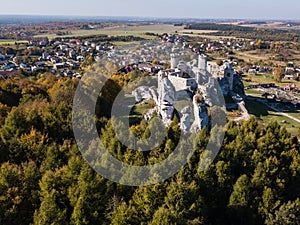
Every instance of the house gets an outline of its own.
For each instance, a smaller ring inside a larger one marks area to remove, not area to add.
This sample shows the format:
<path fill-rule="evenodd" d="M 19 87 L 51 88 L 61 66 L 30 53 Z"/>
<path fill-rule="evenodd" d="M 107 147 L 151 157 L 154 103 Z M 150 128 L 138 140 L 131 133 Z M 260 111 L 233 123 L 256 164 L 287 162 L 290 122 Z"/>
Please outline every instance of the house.
<path fill-rule="evenodd" d="M 40 68 L 46 67 L 45 66 L 46 63 L 43 61 L 39 61 L 35 63 L 36 66 Z"/>
<path fill-rule="evenodd" d="M 72 76 L 75 76 L 75 78 L 80 79 L 83 77 L 78 73 L 77 73 Z"/>
<path fill-rule="evenodd" d="M 32 38 L 27 42 L 31 45 L 34 45 L 45 46 L 49 44 L 49 40 L 48 37 L 40 37 L 38 38 Z"/>
<path fill-rule="evenodd" d="M 64 76 L 68 77 L 72 77 L 73 76 L 73 72 L 69 70 L 65 70 L 67 71 L 64 71 L 63 75 L 64 73 Z"/>
<path fill-rule="evenodd" d="M 81 52 L 87 52 L 88 48 L 85 46 L 81 46 Z"/>
<path fill-rule="evenodd" d="M 294 77 L 294 75 L 286 75 L 288 74 L 284 75 L 283 79 L 288 80 L 292 80 Z"/>
<path fill-rule="evenodd" d="M 287 73 L 291 73 L 295 72 L 295 68 L 290 66 L 287 66 L 285 69 L 286 74 Z"/>
<path fill-rule="evenodd" d="M 59 51 L 55 53 L 57 54 L 56 55 L 59 57 L 60 56 L 64 56 L 66 54 L 60 51 Z"/>
<path fill-rule="evenodd" d="M 164 68 L 164 66 L 163 65 L 155 64 L 153 65 L 155 69 L 159 70 L 163 70 Z"/>
<path fill-rule="evenodd" d="M 60 50 L 64 51 L 68 49 L 70 47 L 68 45 L 62 44 L 59 46 Z"/>
<path fill-rule="evenodd" d="M 35 65 L 34 65 L 32 66 L 31 67 L 31 71 L 33 72 L 37 70 L 39 68 Z"/>
<path fill-rule="evenodd" d="M 25 70 L 29 72 L 31 69 L 30 67 L 23 63 L 21 63 L 20 66 L 20 68 Z"/>
<path fill-rule="evenodd" d="M 249 74 L 256 75 L 257 72 L 256 69 L 249 69 L 248 72 Z"/>
<path fill-rule="evenodd" d="M 0 60 L 3 61 L 7 58 L 6 57 L 0 53 Z"/>
<path fill-rule="evenodd" d="M 141 63 L 143 64 L 139 64 L 138 67 L 138 69 L 141 70 L 151 73 L 152 72 L 154 72 L 154 68 L 155 70 L 154 66 L 153 66 L 149 64 Z"/>
<path fill-rule="evenodd" d="M 49 42 L 45 40 L 41 41 L 40 40 L 39 45 L 40 47 L 45 46 L 47 46 Z"/>
<path fill-rule="evenodd" d="M 82 45 L 82 41 L 78 39 L 76 41 L 77 46 L 78 45 Z"/>
<path fill-rule="evenodd" d="M 12 70 L 16 68 L 18 66 L 13 62 L 8 62 L 7 64 L 2 66 L 2 69 L 5 70 L 11 70 L 12 68 Z"/>
<path fill-rule="evenodd" d="M 103 46 L 102 45 L 98 45 L 97 47 L 96 45 L 96 50 L 98 51 L 103 50 Z"/>
<path fill-rule="evenodd" d="M 59 63 L 63 60 L 62 59 L 55 57 L 51 57 L 50 60 L 52 63 Z"/>
<path fill-rule="evenodd" d="M 84 61 L 85 59 L 85 57 L 80 55 L 76 57 L 76 60 L 79 61 Z"/>
<path fill-rule="evenodd" d="M 63 62 L 61 63 L 56 63 L 53 65 L 53 69 L 57 70 L 65 67 L 65 63 Z"/>
<path fill-rule="evenodd" d="M 76 56 L 76 51 L 72 49 L 69 51 L 69 57 L 72 58 Z"/>
<path fill-rule="evenodd" d="M 50 55 L 46 52 L 43 52 L 42 55 L 42 59 L 44 59 L 44 60 L 48 58 L 49 56 Z"/>
<path fill-rule="evenodd" d="M 79 63 L 72 60 L 70 60 L 66 62 L 66 64 L 74 69 L 78 69 L 79 67 Z"/>
<path fill-rule="evenodd" d="M 69 43 L 73 44 L 77 44 L 76 43 L 77 40 L 75 39 L 71 39 L 70 38 Z"/>

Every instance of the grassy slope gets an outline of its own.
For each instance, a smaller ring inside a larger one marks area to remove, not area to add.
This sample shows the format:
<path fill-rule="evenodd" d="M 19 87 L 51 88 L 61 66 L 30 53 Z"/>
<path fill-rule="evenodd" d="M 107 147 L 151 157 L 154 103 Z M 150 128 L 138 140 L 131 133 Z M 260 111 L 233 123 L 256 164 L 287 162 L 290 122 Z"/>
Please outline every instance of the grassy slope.
<path fill-rule="evenodd" d="M 296 135 L 298 131 L 300 128 L 300 124 L 291 119 L 281 115 L 279 113 L 275 112 L 267 107 L 265 104 L 259 102 L 246 100 L 246 108 L 248 109 L 249 113 L 255 116 L 264 124 L 265 124 L 273 120 L 275 120 L 282 125 L 286 127 L 286 128 L 292 135 Z M 289 113 L 290 114 L 294 116 L 293 114 Z M 285 121 L 285 123 L 282 122 Z"/>
<path fill-rule="evenodd" d="M 244 79 L 244 85 L 247 86 L 255 84 L 271 83 L 275 83 L 278 86 L 284 87 L 288 84 L 294 83 L 298 86 L 296 87 L 300 87 L 300 83 L 299 81 L 289 80 L 284 80 L 283 78 L 282 82 L 279 83 L 274 81 L 273 76 L 272 74 L 262 74 L 252 75 L 246 74 L 243 79 Z M 250 80 L 252 81 L 247 81 Z"/>

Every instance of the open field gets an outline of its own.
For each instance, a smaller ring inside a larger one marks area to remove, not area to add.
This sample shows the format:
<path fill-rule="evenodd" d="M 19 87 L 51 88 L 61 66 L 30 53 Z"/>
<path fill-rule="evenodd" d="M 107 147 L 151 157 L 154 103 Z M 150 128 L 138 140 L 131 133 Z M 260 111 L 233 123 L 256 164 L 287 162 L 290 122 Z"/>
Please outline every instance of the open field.
<path fill-rule="evenodd" d="M 46 36 L 50 38 L 62 37 L 83 36 L 101 35 L 116 36 L 131 36 L 129 35 L 135 36 L 151 38 L 151 36 L 146 36 L 145 34 L 146 32 L 158 34 L 169 33 L 175 33 L 175 31 L 179 31 L 183 30 L 183 26 L 177 27 L 179 26 L 176 27 L 170 24 L 155 24 L 151 25 L 141 25 L 129 26 L 125 25 L 123 26 L 109 27 L 100 29 L 86 30 L 76 30 L 70 31 L 71 33 L 72 34 L 68 35 L 59 36 L 55 34 L 50 34 L 36 35 L 39 37 L 44 37 Z"/>
<path fill-rule="evenodd" d="M 276 55 L 267 51 L 268 50 L 253 50 L 251 51 L 239 52 L 235 52 L 235 57 L 239 59 L 243 59 L 246 62 L 256 62 L 261 60 L 262 61 L 266 62 L 271 61 L 277 65 L 286 66 L 286 62 L 280 61 L 281 60 L 276 60 Z M 287 61 L 293 61 L 296 65 L 300 64 L 300 51 L 292 49 L 287 49 L 285 54 L 287 55 L 285 57 Z"/>
<path fill-rule="evenodd" d="M 99 29 L 87 30 L 70 30 L 71 34 L 59 36 L 55 34 L 49 34 L 37 35 L 37 37 L 43 37 L 48 36 L 50 39 L 58 37 L 71 37 L 75 36 L 79 37 L 97 35 L 120 36 L 136 36 L 140 37 L 154 38 L 154 37 L 145 35 L 146 32 L 151 33 L 157 34 L 170 33 L 176 33 L 184 35 L 193 36 L 197 36 L 206 37 L 213 40 L 223 38 L 219 36 L 204 35 L 218 31 L 214 30 L 194 30 L 184 29 L 184 26 L 175 26 L 171 24 L 154 24 L 150 25 L 135 25 L 131 26 L 125 25 L 121 26 L 109 27 Z M 222 37 L 225 38 L 235 38 L 233 37 Z"/>
<path fill-rule="evenodd" d="M 218 31 L 216 30 L 200 30 L 184 29 L 179 29 L 178 32 L 181 33 L 193 33 L 195 35 L 203 34 L 207 33 L 208 34 L 213 33 Z"/>
<path fill-rule="evenodd" d="M 258 74 L 254 75 L 246 74 L 243 78 L 243 80 L 245 87 L 251 85 L 256 84 L 271 83 L 275 83 L 277 86 L 284 87 L 288 84 L 290 84 L 295 83 L 297 87 L 300 87 L 300 81 L 290 80 L 284 80 L 283 78 L 281 82 L 275 82 L 275 81 L 272 74 Z M 251 90 L 246 90 L 246 92 L 249 92 Z"/>
<path fill-rule="evenodd" d="M 216 36 L 212 35 L 211 34 L 218 31 L 216 30 L 199 30 L 183 29 L 184 28 L 177 30 L 178 34 L 194 37 L 202 37 L 207 38 L 213 40 L 218 40 L 223 37 L 220 36 Z M 229 37 L 234 39 L 236 37 Z M 223 38 L 225 38 L 224 36 Z"/>
<path fill-rule="evenodd" d="M 287 131 L 291 133 L 292 135 L 296 135 L 298 131 L 300 128 L 300 123 L 298 123 L 291 119 L 285 116 L 284 116 L 277 112 L 275 112 L 269 108 L 264 104 L 260 102 L 254 101 L 246 100 L 246 107 L 251 115 L 253 115 L 260 120 L 263 124 L 267 124 L 269 122 L 273 120 L 277 121 L 282 126 L 286 127 Z M 288 113 L 293 116 L 294 116 L 293 113 Z"/>
<path fill-rule="evenodd" d="M 263 54 L 257 50 L 252 50 L 254 51 L 240 52 L 236 52 L 236 54 L 235 56 L 240 59 L 242 59 L 247 62 L 252 61 L 260 61 L 258 60 L 266 61 L 270 59 L 268 58 L 272 55 L 264 54 Z"/>
<path fill-rule="evenodd" d="M 194 34 L 186 34 L 189 36 L 196 36 L 204 38 L 206 38 L 213 41 L 217 41 L 221 39 L 238 39 L 234 36 L 221 36 L 213 35 L 212 33 L 208 33 L 207 31 L 200 33 L 196 35 Z M 200 31 L 198 30 L 197 30 L 195 31 Z"/>
<path fill-rule="evenodd" d="M 288 113 L 290 114 L 290 115 L 298 119 L 300 119 L 300 110 L 296 110 Z"/>
<path fill-rule="evenodd" d="M 295 136 L 300 128 L 300 124 L 291 118 L 287 117 L 289 116 L 293 117 L 299 120 L 300 118 L 300 110 L 294 109 L 289 109 L 287 110 L 283 109 L 282 113 L 273 110 L 263 103 L 261 102 L 246 100 L 246 107 L 249 111 L 249 113 L 255 116 L 264 124 L 268 123 L 272 120 L 275 120 L 282 125 L 286 127 L 289 132 Z M 274 83 L 279 86 L 283 87 L 287 84 L 295 83 L 299 88 L 300 82 L 284 80 L 280 83 L 274 81 L 271 74 L 259 74 L 257 75 L 249 75 L 245 78 L 251 79 L 251 82 L 245 82 L 244 80 L 244 85 L 247 86 L 254 84 L 263 83 Z M 245 89 L 246 94 L 252 96 L 261 98 L 263 93 L 256 89 Z M 287 116 L 282 114 L 287 113 Z M 285 123 L 282 122 L 285 121 Z"/>
<path fill-rule="evenodd" d="M 242 26 L 243 27 L 248 27 L 263 28 L 280 29 L 286 29 L 295 30 L 300 29 L 300 27 L 299 25 L 295 26 L 295 24 L 292 26 L 288 26 L 288 22 L 286 21 L 258 21 L 257 23 L 253 22 L 242 21 L 242 24 L 241 21 L 237 21 L 235 22 L 223 22 L 219 24 Z"/>
<path fill-rule="evenodd" d="M 186 33 L 186 30 L 183 30 L 178 32 L 179 34 L 188 36 L 193 37 L 197 37 L 206 38 L 212 41 L 217 41 L 221 39 L 236 39 L 236 37 L 232 36 L 222 36 L 208 35 L 208 33 L 206 30 L 205 33 L 200 33 L 196 32 L 192 33 Z"/>
<path fill-rule="evenodd" d="M 245 93 L 248 95 L 253 96 L 257 96 L 261 97 L 262 94 L 259 90 L 255 89 L 249 89 L 245 90 Z"/>
<path fill-rule="evenodd" d="M 20 44 L 24 44 L 23 43 L 27 44 L 29 42 L 25 40 L 17 40 L 19 41 L 14 40 L 4 39 L 0 39 L 0 45 L 15 45 L 16 42 Z"/>

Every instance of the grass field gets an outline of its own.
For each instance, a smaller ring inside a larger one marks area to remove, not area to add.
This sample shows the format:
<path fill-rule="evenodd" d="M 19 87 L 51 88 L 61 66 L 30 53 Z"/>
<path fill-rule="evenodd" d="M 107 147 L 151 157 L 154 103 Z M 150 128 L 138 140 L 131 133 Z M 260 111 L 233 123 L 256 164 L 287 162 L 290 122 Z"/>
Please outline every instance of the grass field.
<path fill-rule="evenodd" d="M 288 113 L 290 114 L 290 115 L 298 119 L 300 119 L 300 110 L 296 110 Z"/>
<path fill-rule="evenodd" d="M 300 124 L 291 119 L 280 114 L 270 109 L 264 104 L 256 101 L 252 101 L 246 100 L 246 107 L 251 115 L 253 115 L 261 121 L 261 123 L 266 124 L 273 120 L 277 121 L 282 126 L 286 127 L 287 131 L 291 133 L 292 135 L 296 135 L 298 131 L 300 128 Z M 296 114 L 296 112 L 294 113 L 288 113 L 291 115 L 297 117 L 293 114 Z"/>
<path fill-rule="evenodd" d="M 256 89 L 249 89 L 245 90 L 245 93 L 248 95 L 254 96 L 258 96 L 261 97 L 262 95 L 262 93 Z"/>
<path fill-rule="evenodd" d="M 235 37 L 218 36 L 215 36 L 211 34 L 218 31 L 216 30 L 197 30 L 183 29 L 179 29 L 177 32 L 180 34 L 189 36 L 193 36 L 195 37 L 199 36 L 213 40 L 218 40 L 222 38 L 230 38 L 235 39 Z"/>
<path fill-rule="evenodd" d="M 154 104 L 154 100 L 148 100 L 150 101 L 146 101 L 143 103 L 135 105 L 134 109 L 133 113 L 134 111 L 134 114 L 142 115 L 146 113 L 146 111 L 153 107 L 155 103 Z"/>
<path fill-rule="evenodd" d="M 23 40 L 18 40 L 20 41 L 5 39 L 0 39 L 0 45 L 15 45 L 16 42 L 20 44 L 27 44 L 28 42 L 29 41 Z"/>
<path fill-rule="evenodd" d="M 275 82 L 275 81 L 272 74 L 258 74 L 254 75 L 250 74 L 245 74 L 243 78 L 244 85 L 247 86 L 255 84 L 271 83 L 275 83 L 277 86 L 284 87 L 288 84 L 290 84 L 294 83 L 298 86 L 296 87 L 300 87 L 300 83 L 299 81 L 289 80 L 284 80 L 283 78 L 282 82 Z M 249 80 L 251 81 L 248 81 Z"/>
<path fill-rule="evenodd" d="M 202 37 L 206 37 L 213 40 L 223 38 L 219 36 L 213 36 L 208 34 L 212 33 L 217 31 L 205 30 L 194 30 L 184 29 L 184 26 L 175 26 L 171 24 L 153 24 L 151 25 L 141 25 L 129 26 L 125 25 L 123 26 L 109 27 L 100 29 L 88 30 L 72 30 L 70 35 L 57 36 L 56 34 L 50 34 L 36 35 L 39 37 L 44 37 L 46 36 L 51 39 L 58 37 L 70 37 L 74 36 L 81 37 L 86 36 L 97 35 L 120 36 L 129 36 L 129 35 L 141 37 L 149 39 L 154 38 L 153 36 L 146 36 L 145 34 L 146 32 L 158 34 L 169 33 L 176 33 L 184 35 L 193 36 L 197 36 L 201 35 Z M 224 38 L 235 38 L 233 37 L 223 37 Z"/>
<path fill-rule="evenodd" d="M 237 52 L 236 53 L 235 57 L 242 59 L 246 62 L 250 62 L 251 61 L 255 62 L 260 60 L 264 61 L 268 61 L 269 59 L 272 55 L 270 54 L 264 54 L 258 50 L 252 50 L 254 51 Z M 277 61 L 271 60 L 278 64 L 279 64 L 283 62 Z"/>
<path fill-rule="evenodd" d="M 265 61 L 263 62 L 271 61 L 278 65 L 285 66 L 286 66 L 286 62 L 279 61 L 275 59 L 275 54 L 267 52 L 267 50 L 251 50 L 253 51 L 235 52 L 235 57 L 239 59 L 243 59 L 246 62 L 250 62 Z M 291 49 L 287 49 L 286 56 L 287 54 L 286 59 L 288 61 L 293 61 L 296 65 L 300 64 L 300 51 Z"/>
<path fill-rule="evenodd" d="M 74 30 L 70 32 L 73 34 L 68 35 L 58 36 L 55 34 L 49 34 L 37 35 L 37 37 L 44 37 L 46 36 L 50 38 L 63 37 L 68 37 L 75 36 L 79 37 L 97 35 L 120 36 L 131 36 L 129 35 L 135 36 L 151 38 L 151 36 L 146 36 L 145 34 L 146 32 L 158 34 L 169 33 L 175 33 L 175 31 L 179 31 L 183 30 L 183 26 L 177 27 L 174 26 L 170 24 L 155 24 L 153 25 L 147 25 L 125 26 L 121 26 L 104 28 L 100 29 L 86 30 Z"/>

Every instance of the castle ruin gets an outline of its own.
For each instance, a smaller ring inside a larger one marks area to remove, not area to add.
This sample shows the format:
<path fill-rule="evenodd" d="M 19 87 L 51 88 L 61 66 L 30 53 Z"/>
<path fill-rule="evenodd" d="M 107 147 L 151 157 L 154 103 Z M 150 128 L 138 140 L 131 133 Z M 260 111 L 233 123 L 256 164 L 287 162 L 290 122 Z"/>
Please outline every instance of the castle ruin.
<path fill-rule="evenodd" d="M 220 99 L 220 95 L 232 97 L 238 106 L 244 106 L 243 93 L 237 93 L 234 89 L 234 84 L 239 84 L 243 86 L 239 77 L 235 75 L 231 62 L 225 61 L 222 66 L 214 62 L 207 62 L 207 55 L 199 55 L 198 60 L 194 60 L 188 63 L 179 60 L 179 55 L 172 53 L 170 62 L 171 66 L 169 69 L 159 71 L 158 76 L 158 86 L 156 98 L 157 107 L 156 108 L 163 121 L 166 126 L 170 124 L 175 113 L 174 103 L 185 93 L 189 96 L 193 103 L 192 105 L 193 109 L 186 107 L 179 113 L 181 118 L 180 125 L 184 132 L 197 132 L 205 127 L 209 129 L 210 125 L 208 110 L 207 106 L 222 106 Z M 193 114 L 194 119 L 191 120 Z M 136 99 L 141 98 L 136 96 Z"/>

